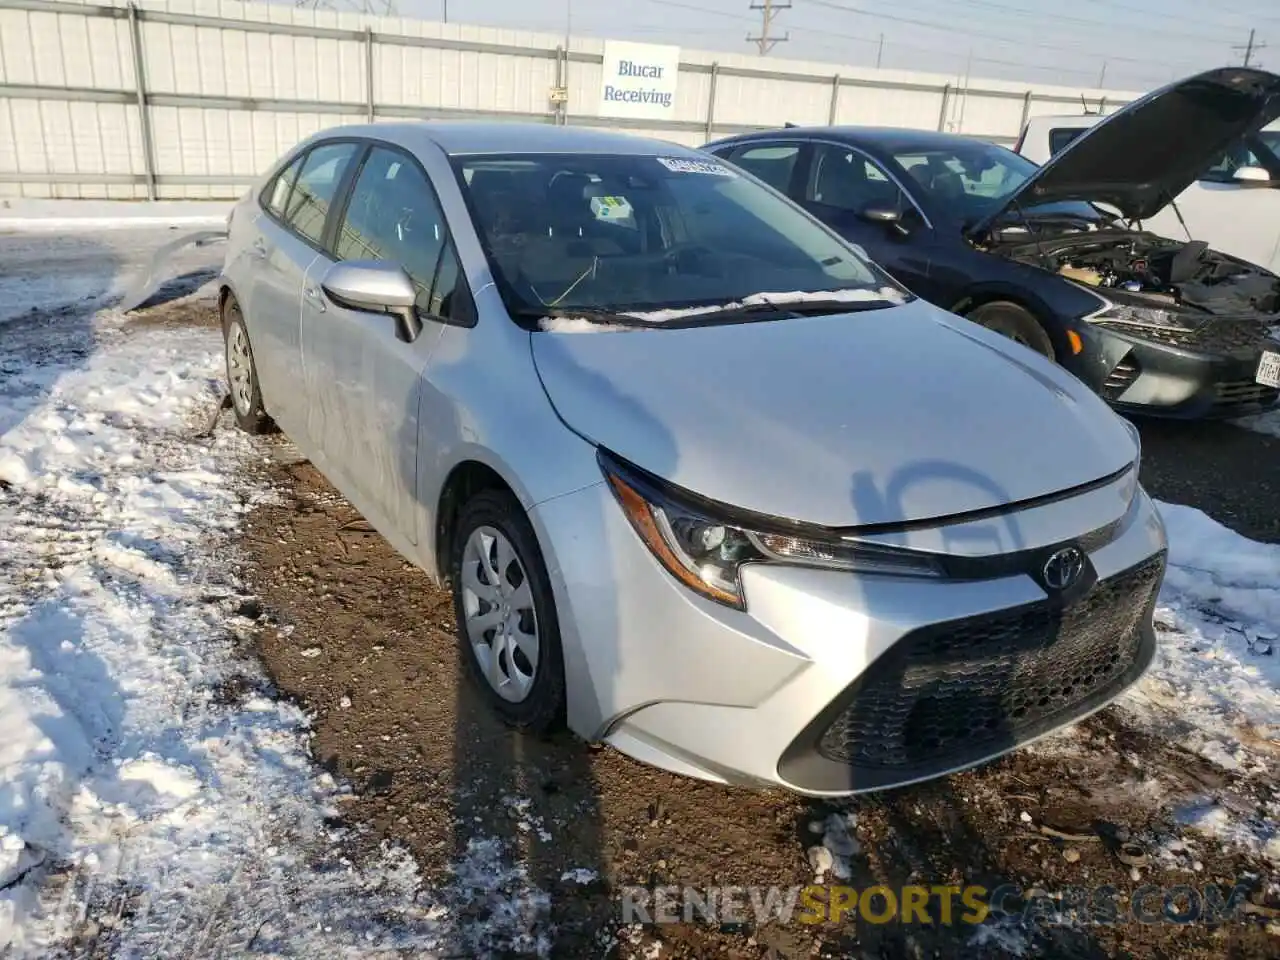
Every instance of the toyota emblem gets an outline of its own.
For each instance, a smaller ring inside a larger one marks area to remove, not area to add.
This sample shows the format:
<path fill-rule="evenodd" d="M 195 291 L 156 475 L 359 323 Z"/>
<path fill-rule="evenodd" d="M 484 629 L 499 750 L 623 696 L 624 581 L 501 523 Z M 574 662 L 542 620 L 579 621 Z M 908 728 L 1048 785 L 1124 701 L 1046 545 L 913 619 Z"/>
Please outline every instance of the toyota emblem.
<path fill-rule="evenodd" d="M 1081 550 L 1075 547 L 1066 547 L 1052 554 L 1044 565 L 1043 574 L 1045 584 L 1053 590 L 1065 590 L 1077 581 L 1083 572 L 1085 564 L 1085 557 Z"/>

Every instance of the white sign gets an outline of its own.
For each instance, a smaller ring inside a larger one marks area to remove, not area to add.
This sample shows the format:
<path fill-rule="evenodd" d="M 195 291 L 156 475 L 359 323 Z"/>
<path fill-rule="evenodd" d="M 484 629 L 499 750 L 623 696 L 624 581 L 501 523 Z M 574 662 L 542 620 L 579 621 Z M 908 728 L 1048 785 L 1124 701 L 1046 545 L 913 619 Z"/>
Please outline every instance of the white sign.
<path fill-rule="evenodd" d="M 605 40 L 603 56 L 601 96 L 599 115 L 606 117 L 651 119 L 675 119 L 679 56 L 680 47 Z"/>

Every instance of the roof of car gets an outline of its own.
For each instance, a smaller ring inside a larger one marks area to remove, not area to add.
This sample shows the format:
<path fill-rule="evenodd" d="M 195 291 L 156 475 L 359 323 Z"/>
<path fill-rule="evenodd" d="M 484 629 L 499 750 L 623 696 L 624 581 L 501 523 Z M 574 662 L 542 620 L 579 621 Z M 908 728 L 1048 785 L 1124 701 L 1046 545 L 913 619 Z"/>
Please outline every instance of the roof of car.
<path fill-rule="evenodd" d="M 951 147 L 959 143 L 972 143 L 974 138 L 964 135 L 909 128 L 842 126 L 801 127 L 797 126 L 753 133 L 719 140 L 717 144 L 729 141 L 746 141 L 760 139 L 796 138 L 807 139 L 812 138 L 842 141 L 853 144 L 870 145 L 889 151 L 941 148 Z"/>
<path fill-rule="evenodd" d="M 351 136 L 372 137 L 409 146 L 426 141 L 432 142 L 449 155 L 500 153 L 584 153 L 638 155 L 701 156 L 695 150 L 674 143 L 596 128 L 527 122 L 483 121 L 414 121 L 354 125 L 325 130 L 321 136 Z"/>

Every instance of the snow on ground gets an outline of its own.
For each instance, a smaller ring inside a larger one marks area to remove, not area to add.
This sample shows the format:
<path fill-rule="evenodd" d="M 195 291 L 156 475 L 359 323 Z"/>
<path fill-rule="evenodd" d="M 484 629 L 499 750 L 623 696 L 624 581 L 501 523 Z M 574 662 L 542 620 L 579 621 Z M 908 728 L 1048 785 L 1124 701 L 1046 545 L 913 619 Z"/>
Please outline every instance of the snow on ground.
<path fill-rule="evenodd" d="M 1280 570 L 1280 546 L 1254 542 L 1222 526 L 1202 512 L 1190 507 L 1160 502 L 1159 510 L 1169 533 L 1169 565 L 1155 616 L 1160 644 L 1156 662 L 1142 681 L 1119 701 L 1121 707 L 1143 725 L 1176 736 L 1183 747 L 1230 771 L 1273 780 L 1280 760 Z M 1218 840 L 1280 863 L 1280 831 L 1275 820 L 1280 808 L 1261 818 L 1256 811 L 1229 810 L 1206 797 L 1189 804 L 1177 814 L 1180 822 Z"/>
<path fill-rule="evenodd" d="M 190 225 L 169 224 L 144 228 L 98 232 L 63 230 L 47 233 L 0 231 L 0 324 L 36 312 L 44 313 L 73 308 L 76 318 L 70 322 L 83 325 L 93 310 L 111 304 L 131 287 L 134 279 L 146 275 L 156 249 L 180 237 L 197 231 Z M 170 262 L 174 278 L 184 276 L 191 288 L 213 277 L 221 264 L 209 256 L 210 247 L 191 247 L 178 251 Z"/>
<path fill-rule="evenodd" d="M 236 654 L 237 644 L 254 626 L 224 548 L 253 495 L 241 478 L 242 465 L 256 454 L 248 439 L 228 429 L 196 441 L 191 424 L 213 409 L 221 370 L 221 345 L 216 330 L 125 326 L 118 314 L 62 313 L 10 323 L 0 341 L 0 731 L 0 953 L 10 958 L 55 956 L 94 943 L 118 958 L 255 952 L 313 957 L 364 955 L 391 949 L 473 956 L 514 948 L 545 954 L 547 902 L 497 839 L 476 837 L 444 890 L 422 892 L 416 865 L 405 852 L 386 847 L 374 863 L 356 865 L 346 858 L 335 821 L 344 791 L 311 763 L 306 717 L 295 707 L 269 697 L 266 680 Z M 249 673 L 248 698 L 226 697 L 224 681 Z"/>
<path fill-rule="evenodd" d="M 1280 437 L 1280 410 L 1274 410 L 1269 412 L 1239 419 L 1234 422 L 1238 425 L 1254 431 L 1276 437 Z"/>
<path fill-rule="evenodd" d="M 1175 708 L 1181 719 L 1194 725 L 1196 739 L 1189 746 L 1225 767 L 1236 769 L 1251 763 L 1250 742 L 1280 740 L 1280 546 L 1250 541 L 1190 507 L 1163 503 L 1158 506 L 1169 535 L 1169 564 L 1156 618 L 1161 630 L 1160 658 L 1139 687 L 1133 705 L 1147 702 Z"/>

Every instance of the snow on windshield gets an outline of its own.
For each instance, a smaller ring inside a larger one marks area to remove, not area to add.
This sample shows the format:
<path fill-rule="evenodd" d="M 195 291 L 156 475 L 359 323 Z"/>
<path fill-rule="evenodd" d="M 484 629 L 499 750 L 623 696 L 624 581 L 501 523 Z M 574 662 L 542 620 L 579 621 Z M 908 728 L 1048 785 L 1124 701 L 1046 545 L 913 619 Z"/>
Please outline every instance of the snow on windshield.
<path fill-rule="evenodd" d="M 731 303 L 638 312 L 620 312 L 618 316 L 639 320 L 652 324 L 666 323 L 756 305 L 783 305 L 807 302 L 883 302 L 893 304 L 903 304 L 906 298 L 902 292 L 893 288 L 885 287 L 877 290 L 859 288 L 827 291 L 804 291 L 753 294 Z M 643 328 L 632 325 L 612 323 L 583 316 L 547 316 L 540 321 L 540 330 L 561 333 L 589 333 L 631 331 Z"/>

